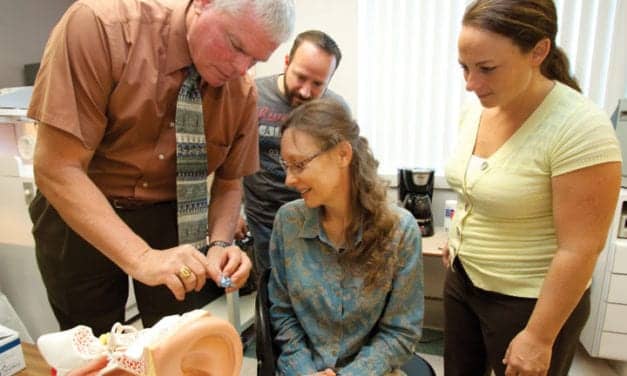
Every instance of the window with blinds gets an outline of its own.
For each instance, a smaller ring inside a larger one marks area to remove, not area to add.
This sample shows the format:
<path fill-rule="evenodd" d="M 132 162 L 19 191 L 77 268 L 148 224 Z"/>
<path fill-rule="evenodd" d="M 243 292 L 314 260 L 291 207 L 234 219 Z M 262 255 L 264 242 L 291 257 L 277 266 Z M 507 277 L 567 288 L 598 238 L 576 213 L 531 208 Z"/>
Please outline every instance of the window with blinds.
<path fill-rule="evenodd" d="M 428 167 L 436 169 L 436 175 L 442 175 L 446 160 L 455 146 L 459 115 L 465 103 L 475 99 L 473 93 L 466 93 L 461 70 L 457 61 L 457 37 L 461 28 L 461 20 L 467 1 L 459 0 L 359 0 L 358 5 L 358 118 L 364 134 L 368 139 L 380 163 L 380 173 L 394 175 L 399 167 Z M 559 28 L 557 43 L 569 56 L 571 67 L 580 83 L 583 93 L 611 114 L 619 98 L 626 94 L 627 86 L 627 0 L 557 0 Z"/>

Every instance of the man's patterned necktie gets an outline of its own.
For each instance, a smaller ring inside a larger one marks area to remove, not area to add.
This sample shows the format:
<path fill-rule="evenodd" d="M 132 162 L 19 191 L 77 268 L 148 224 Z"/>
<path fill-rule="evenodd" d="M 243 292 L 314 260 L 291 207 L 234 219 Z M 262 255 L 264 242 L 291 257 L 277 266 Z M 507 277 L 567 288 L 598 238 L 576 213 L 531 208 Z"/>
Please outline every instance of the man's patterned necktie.
<path fill-rule="evenodd" d="M 200 88 L 200 77 L 194 66 L 189 66 L 187 77 L 183 83 L 178 96 L 175 125 L 176 123 L 177 161 L 177 208 L 179 244 L 193 244 L 197 249 L 202 249 L 206 246 L 208 205 L 207 204 L 207 160 Z"/>

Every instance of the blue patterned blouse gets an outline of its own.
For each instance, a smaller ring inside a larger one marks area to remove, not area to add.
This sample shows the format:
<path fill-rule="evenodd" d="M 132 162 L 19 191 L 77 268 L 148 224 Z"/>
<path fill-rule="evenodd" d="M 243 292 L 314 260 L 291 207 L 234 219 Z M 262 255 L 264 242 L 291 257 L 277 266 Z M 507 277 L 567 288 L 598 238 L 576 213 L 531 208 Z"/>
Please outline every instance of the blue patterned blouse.
<path fill-rule="evenodd" d="M 271 302 L 270 316 L 281 351 L 277 364 L 279 372 L 284 375 L 307 375 L 329 368 L 334 369 L 338 375 L 383 375 L 398 367 L 409 359 L 421 335 L 424 310 L 423 269 L 420 234 L 415 219 L 405 210 L 394 206 L 393 211 L 399 215 L 400 222 L 394 235 L 394 242 L 398 250 L 399 263 L 392 281 L 373 289 L 366 295 L 362 290 L 363 278 L 354 276 L 338 262 L 339 251 L 334 248 L 322 228 L 319 208 L 307 208 L 302 199 L 283 205 L 276 216 L 269 250 L 272 270 L 268 288 Z"/>

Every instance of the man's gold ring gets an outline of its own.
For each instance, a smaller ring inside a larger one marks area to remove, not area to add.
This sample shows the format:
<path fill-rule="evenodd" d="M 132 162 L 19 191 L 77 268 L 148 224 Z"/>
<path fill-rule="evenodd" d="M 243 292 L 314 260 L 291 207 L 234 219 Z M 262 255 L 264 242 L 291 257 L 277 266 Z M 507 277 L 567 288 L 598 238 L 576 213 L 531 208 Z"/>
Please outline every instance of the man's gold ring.
<path fill-rule="evenodd" d="M 188 266 L 184 266 L 180 268 L 179 273 L 180 277 L 183 279 L 187 279 L 191 277 L 193 273 L 192 272 Z"/>

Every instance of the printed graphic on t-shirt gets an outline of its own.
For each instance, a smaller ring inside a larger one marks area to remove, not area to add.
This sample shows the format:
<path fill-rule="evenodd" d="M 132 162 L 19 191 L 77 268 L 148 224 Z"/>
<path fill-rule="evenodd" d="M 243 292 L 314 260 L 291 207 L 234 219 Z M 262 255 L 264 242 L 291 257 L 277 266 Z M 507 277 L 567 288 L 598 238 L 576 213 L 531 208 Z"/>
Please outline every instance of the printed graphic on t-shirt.
<path fill-rule="evenodd" d="M 287 118 L 288 114 L 274 111 L 269 107 L 264 106 L 259 108 L 258 107 L 260 161 L 262 169 L 270 173 L 282 182 L 285 178 L 285 173 L 279 163 L 280 157 L 280 148 L 281 126 L 282 122 Z"/>
<path fill-rule="evenodd" d="M 271 108 L 266 106 L 258 108 L 258 118 L 260 123 L 280 123 L 287 118 L 288 114 L 280 112 L 273 112 Z"/>

